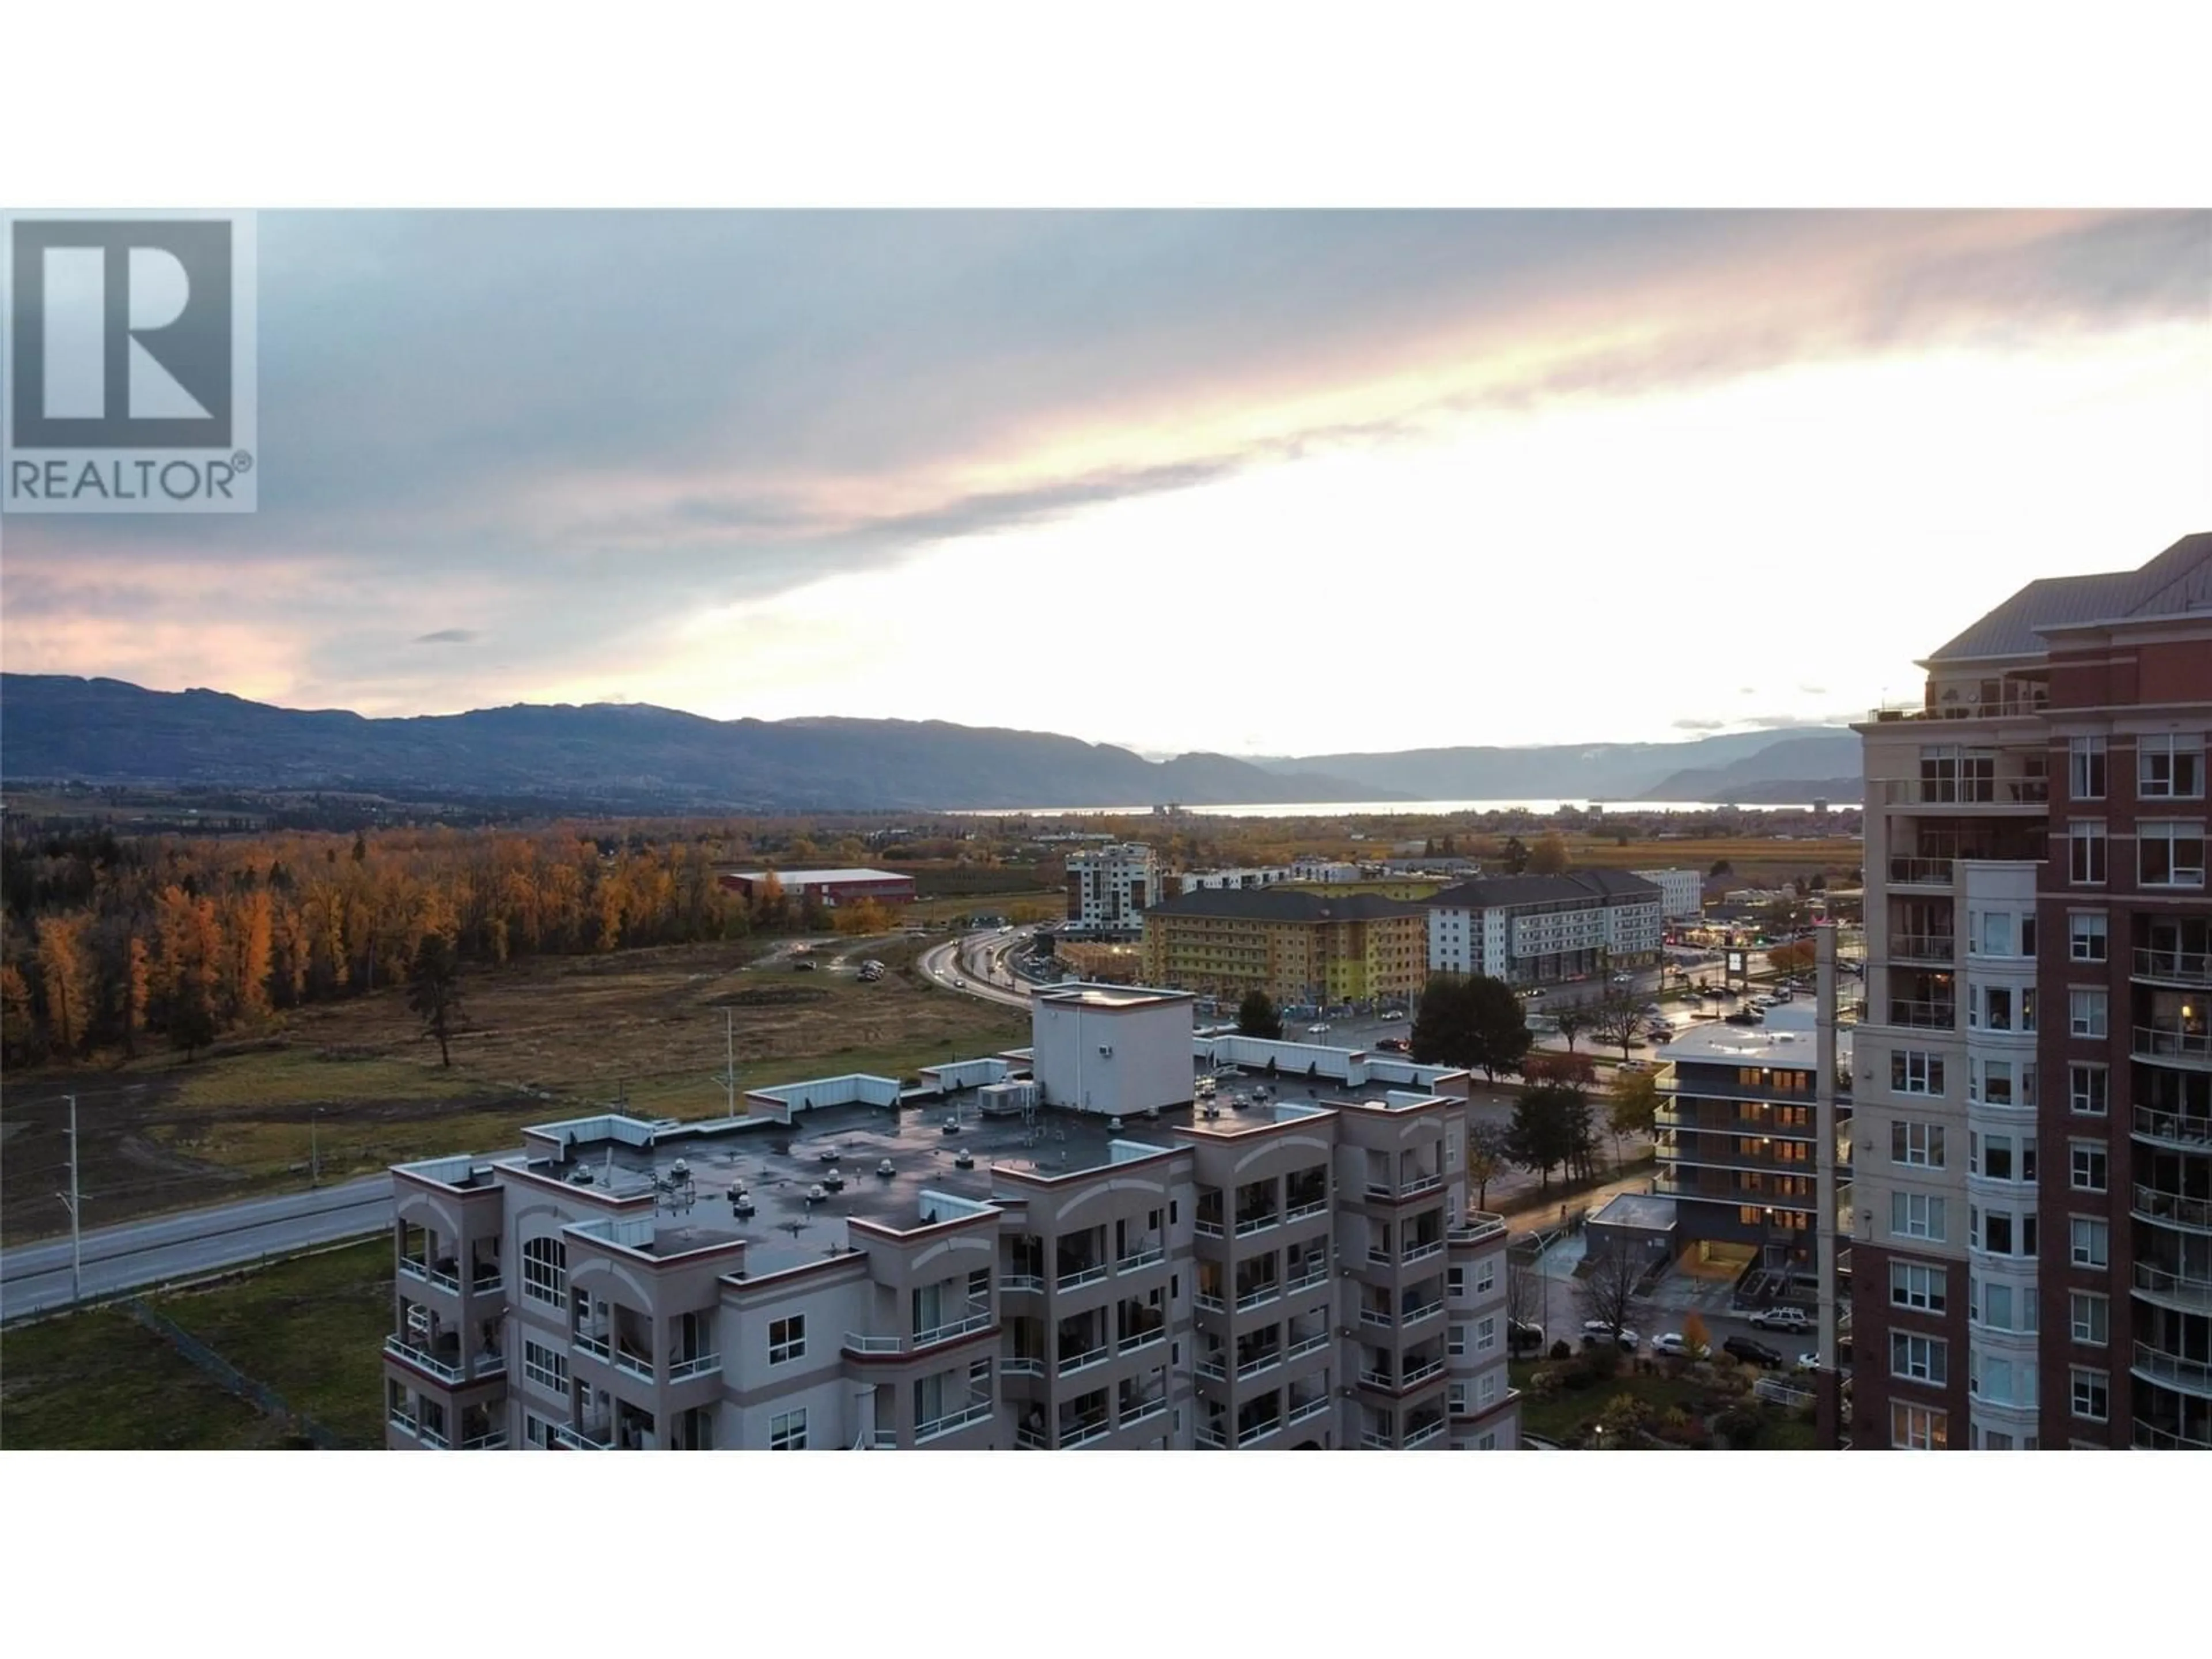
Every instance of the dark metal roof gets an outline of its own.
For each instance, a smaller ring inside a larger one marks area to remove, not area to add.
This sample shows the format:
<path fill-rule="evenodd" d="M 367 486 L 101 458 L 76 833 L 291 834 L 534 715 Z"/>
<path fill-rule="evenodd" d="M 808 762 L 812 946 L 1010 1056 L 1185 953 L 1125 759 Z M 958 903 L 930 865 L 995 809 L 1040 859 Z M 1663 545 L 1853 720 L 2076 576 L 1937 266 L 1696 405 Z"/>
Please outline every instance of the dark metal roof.
<path fill-rule="evenodd" d="M 1482 878 L 1443 889 L 1425 902 L 1431 905 L 1468 909 L 1629 897 L 1660 899 L 1663 892 L 1658 884 L 1628 872 L 1607 870 L 1591 870 L 1554 875 L 1522 874 Z"/>
<path fill-rule="evenodd" d="M 2030 583 L 1931 654 L 1927 662 L 2039 654 L 2047 648 L 2041 635 L 2050 629 L 2124 618 L 2177 614 L 2212 606 L 2212 533 L 2199 532 L 2182 538 L 2136 571 L 2045 579 Z"/>

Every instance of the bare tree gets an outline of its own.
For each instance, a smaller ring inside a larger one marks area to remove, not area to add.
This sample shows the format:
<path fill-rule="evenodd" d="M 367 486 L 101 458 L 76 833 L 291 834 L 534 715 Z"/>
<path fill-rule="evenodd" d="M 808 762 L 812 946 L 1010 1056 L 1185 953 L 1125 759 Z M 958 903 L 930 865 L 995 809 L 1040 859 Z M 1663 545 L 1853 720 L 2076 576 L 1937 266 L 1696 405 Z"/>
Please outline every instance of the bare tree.
<path fill-rule="evenodd" d="M 1506 1277 L 1506 1310 L 1510 1327 L 1538 1323 L 1546 1301 L 1541 1276 L 1534 1266 L 1514 1262 L 1509 1258 Z"/>
<path fill-rule="evenodd" d="M 1588 1258 L 1588 1273 L 1577 1286 L 1577 1295 L 1588 1319 L 1601 1323 L 1615 1337 L 1631 1326 L 1632 1313 L 1643 1302 L 1642 1283 L 1646 1263 L 1638 1251 L 1617 1242 L 1592 1249 Z"/>
<path fill-rule="evenodd" d="M 1468 1179 L 1477 1187 L 1475 1209 L 1486 1210 L 1486 1192 L 1488 1182 L 1502 1174 L 1510 1164 L 1505 1127 L 1492 1122 L 1478 1122 L 1469 1127 L 1468 1136 L 1467 1163 Z"/>
<path fill-rule="evenodd" d="M 1620 1047 L 1623 1059 L 1628 1056 L 1631 1042 L 1640 1033 L 1645 1018 L 1633 994 L 1623 989 L 1609 995 L 1593 1009 L 1590 1029 L 1595 1039 Z"/>
<path fill-rule="evenodd" d="M 1574 1053 L 1577 1039 L 1589 1025 L 1589 1018 L 1581 1010 L 1566 1007 L 1553 1018 L 1553 1026 L 1559 1035 L 1566 1040 L 1569 1054 Z"/>

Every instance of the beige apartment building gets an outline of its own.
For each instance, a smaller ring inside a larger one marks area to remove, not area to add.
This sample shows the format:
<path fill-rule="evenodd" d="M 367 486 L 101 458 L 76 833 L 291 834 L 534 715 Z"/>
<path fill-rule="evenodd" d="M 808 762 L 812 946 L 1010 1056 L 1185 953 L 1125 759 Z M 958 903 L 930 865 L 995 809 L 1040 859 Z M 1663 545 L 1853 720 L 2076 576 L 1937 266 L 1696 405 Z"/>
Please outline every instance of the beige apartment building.
<path fill-rule="evenodd" d="M 602 1115 L 530 1129 L 519 1157 L 434 1160 L 396 1168 L 394 1329 L 385 1347 L 391 1447 L 704 1449 L 1513 1448 L 1518 1413 L 1505 1374 L 1504 1223 L 1467 1208 L 1465 1077 L 1369 1073 L 1352 1060 L 1288 1099 L 1261 1085 L 1200 1099 L 1188 997 L 1116 987 L 1061 987 L 1039 1003 L 1036 1048 L 934 1069 L 923 1092 L 872 1077 L 830 1078 L 752 1092 L 744 1117 L 688 1126 Z M 1159 1100 L 1169 1058 L 1183 1086 Z"/>

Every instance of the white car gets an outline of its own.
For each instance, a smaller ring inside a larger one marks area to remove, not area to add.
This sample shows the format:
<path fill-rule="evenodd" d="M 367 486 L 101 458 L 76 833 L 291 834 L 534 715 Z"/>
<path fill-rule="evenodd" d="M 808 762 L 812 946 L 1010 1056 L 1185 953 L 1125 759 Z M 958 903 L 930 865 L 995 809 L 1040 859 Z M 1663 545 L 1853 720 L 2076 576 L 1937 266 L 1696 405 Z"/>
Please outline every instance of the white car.
<path fill-rule="evenodd" d="M 1584 1322 L 1583 1328 L 1583 1342 L 1585 1346 L 1595 1346 L 1607 1341 L 1616 1341 L 1624 1351 L 1634 1352 L 1640 1346 L 1641 1338 L 1635 1330 L 1624 1328 L 1615 1334 L 1605 1321 L 1591 1320 Z"/>
<path fill-rule="evenodd" d="M 967 988 L 967 981 L 963 978 L 956 976 L 953 982 L 956 988 Z"/>
<path fill-rule="evenodd" d="M 1615 973 L 1612 977 L 1611 983 L 1617 985 L 1626 985 L 1633 982 L 1633 975 L 1626 972 Z"/>
<path fill-rule="evenodd" d="M 1329 1025 L 1326 1024 L 1313 1024 L 1306 1027 L 1308 1034 L 1318 1036 L 1326 1034 L 1330 1029 Z"/>
<path fill-rule="evenodd" d="M 1405 1019 L 1406 1016 L 1403 1010 L 1386 1010 L 1380 1015 L 1380 1018 L 1385 1021 L 1394 1021 Z"/>
<path fill-rule="evenodd" d="M 1694 1352 L 1683 1334 L 1669 1332 L 1655 1337 L 1652 1342 L 1652 1352 L 1656 1355 L 1702 1358 L 1710 1358 L 1711 1351 L 1710 1345 L 1698 1345 Z"/>
<path fill-rule="evenodd" d="M 1771 1307 L 1757 1311 L 1749 1316 L 1747 1322 L 1755 1328 L 1773 1331 L 1792 1331 L 1802 1333 L 1813 1329 L 1814 1322 L 1802 1310 L 1793 1307 Z"/>

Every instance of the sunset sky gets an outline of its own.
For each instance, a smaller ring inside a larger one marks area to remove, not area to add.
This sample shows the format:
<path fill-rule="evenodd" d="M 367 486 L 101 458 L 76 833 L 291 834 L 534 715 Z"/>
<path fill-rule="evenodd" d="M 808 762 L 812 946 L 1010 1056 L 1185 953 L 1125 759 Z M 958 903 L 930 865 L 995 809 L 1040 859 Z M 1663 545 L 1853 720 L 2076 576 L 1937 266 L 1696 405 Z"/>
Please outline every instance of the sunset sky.
<path fill-rule="evenodd" d="M 1291 754 L 1448 744 L 1647 740 L 1846 718 L 1917 691 L 1912 662 L 2033 577 L 2133 567 L 2212 520 L 2212 214 L 1636 213 L 264 214 L 259 222 L 260 512 L 252 517 L 9 518 L 0 561 L 0 645 L 9 671 L 85 674 L 377 714 L 441 713 L 516 702 L 645 701 L 716 716 L 890 715 L 1051 730 L 1146 750 Z"/>

